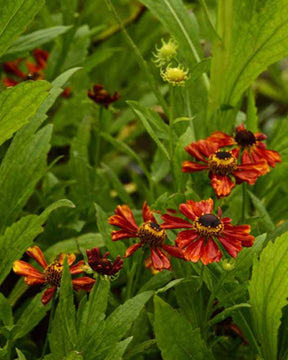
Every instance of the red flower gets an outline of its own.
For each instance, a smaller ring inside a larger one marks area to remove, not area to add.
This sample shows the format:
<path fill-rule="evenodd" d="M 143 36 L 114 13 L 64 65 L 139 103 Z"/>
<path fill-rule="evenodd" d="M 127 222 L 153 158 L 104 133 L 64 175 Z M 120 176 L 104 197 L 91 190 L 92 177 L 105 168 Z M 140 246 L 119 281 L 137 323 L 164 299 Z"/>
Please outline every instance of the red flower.
<path fill-rule="evenodd" d="M 209 177 L 211 180 L 211 185 L 218 198 L 224 197 L 229 195 L 236 184 L 240 184 L 244 181 L 252 185 L 254 185 L 258 177 L 269 171 L 269 167 L 266 161 L 262 160 L 256 163 L 238 165 L 237 162 L 240 150 L 237 148 L 230 151 L 217 151 L 217 144 L 204 140 L 200 140 L 185 147 L 185 150 L 198 161 L 196 162 L 188 161 L 184 161 L 182 165 L 182 172 L 195 172 L 205 170 L 209 170 Z M 234 177 L 235 183 L 233 180 Z"/>
<path fill-rule="evenodd" d="M 245 129 L 244 124 L 239 125 L 241 126 L 236 127 L 236 133 L 234 137 L 227 134 L 223 132 L 215 132 L 210 135 L 205 141 L 211 142 L 215 144 L 219 147 L 236 146 L 242 151 L 241 160 L 241 164 L 252 164 L 260 162 L 261 160 L 265 160 L 270 167 L 275 167 L 276 163 L 280 163 L 281 159 L 280 155 L 277 151 L 271 150 L 266 149 L 266 145 L 262 142 L 268 137 L 263 133 L 259 132 L 255 133 Z"/>
<path fill-rule="evenodd" d="M 99 248 L 93 248 L 90 250 L 86 250 L 88 261 L 89 266 L 96 272 L 100 274 L 105 275 L 111 276 L 116 274 L 117 273 L 122 269 L 123 265 L 123 261 L 119 255 L 118 255 L 113 263 L 108 257 L 110 253 L 108 252 L 104 253 L 103 257 L 101 257 L 100 250 Z"/>
<path fill-rule="evenodd" d="M 46 68 L 47 62 L 49 55 L 47 51 L 39 49 L 35 49 L 33 52 L 34 63 L 26 59 L 26 64 L 27 72 L 22 71 L 20 68 L 20 64 L 22 63 L 23 59 L 18 59 L 4 63 L 3 66 L 3 71 L 14 76 L 13 78 L 8 77 L 3 79 L 4 85 L 8 87 L 17 85 L 19 82 L 27 80 L 35 80 L 44 79 L 44 75 L 42 70 Z"/>
<path fill-rule="evenodd" d="M 127 205 L 117 206 L 114 215 L 109 218 L 109 224 L 119 227 L 122 230 L 116 230 L 112 231 L 112 240 L 115 241 L 128 238 L 137 238 L 140 240 L 138 243 L 134 244 L 127 249 L 124 257 L 129 257 L 139 248 L 146 245 L 150 246 L 151 256 L 146 260 L 146 264 L 150 263 L 150 259 L 154 269 L 158 270 L 167 269 L 171 269 L 171 264 L 169 259 L 167 253 L 175 257 L 183 258 L 182 250 L 174 246 L 164 244 L 164 240 L 166 239 L 166 231 L 157 222 L 152 212 L 146 202 L 144 202 L 142 210 L 143 223 L 139 226 L 136 224 L 135 219 L 131 210 Z"/>
<path fill-rule="evenodd" d="M 120 96 L 116 90 L 113 95 L 110 95 L 107 90 L 105 90 L 103 85 L 98 84 L 94 84 L 96 85 L 93 85 L 93 91 L 89 90 L 88 91 L 88 97 L 100 105 L 102 105 L 107 109 L 110 104 L 116 101 L 120 98 Z"/>
<path fill-rule="evenodd" d="M 189 200 L 184 204 L 180 204 L 179 208 L 181 213 L 189 220 L 167 214 L 162 215 L 164 222 L 161 226 L 166 229 L 189 228 L 177 234 L 176 243 L 183 250 L 185 259 L 194 262 L 201 260 L 204 265 L 214 262 L 218 262 L 223 257 L 218 245 L 221 243 L 229 255 L 235 258 L 242 247 L 249 247 L 253 245 L 254 241 L 254 236 L 250 235 L 250 226 L 246 225 L 232 226 L 230 217 L 221 218 L 222 212 L 219 207 L 217 216 L 212 214 L 214 205 L 212 198 L 198 202 Z"/>
<path fill-rule="evenodd" d="M 44 284 L 50 285 L 44 293 L 41 300 L 44 305 L 48 303 L 61 283 L 63 268 L 63 262 L 66 255 L 62 253 L 52 264 L 48 265 L 39 246 L 29 247 L 26 253 L 38 263 L 45 271 L 41 272 L 28 263 L 20 260 L 15 261 L 13 265 L 13 271 L 19 275 L 25 276 L 25 283 L 30 286 Z M 95 282 L 95 280 L 88 277 L 80 277 L 72 280 L 74 290 L 84 290 L 89 292 Z M 84 259 L 73 265 L 77 257 L 73 254 L 69 255 L 67 255 L 67 259 L 71 275 L 83 273 Z"/>

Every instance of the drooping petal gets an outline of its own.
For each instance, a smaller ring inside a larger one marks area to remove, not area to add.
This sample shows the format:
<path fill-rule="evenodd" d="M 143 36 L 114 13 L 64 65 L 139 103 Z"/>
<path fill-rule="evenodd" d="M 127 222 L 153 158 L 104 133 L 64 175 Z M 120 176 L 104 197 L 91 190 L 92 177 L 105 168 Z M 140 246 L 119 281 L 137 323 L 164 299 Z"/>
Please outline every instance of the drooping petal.
<path fill-rule="evenodd" d="M 85 266 L 85 261 L 83 260 L 81 260 L 75 264 L 71 266 L 70 267 L 69 272 L 70 270 L 71 275 L 78 274 L 82 273 L 84 271 L 83 267 Z"/>
<path fill-rule="evenodd" d="M 213 132 L 207 139 L 206 137 L 206 141 L 209 141 L 217 144 L 219 148 L 228 146 L 236 144 L 235 143 L 235 141 L 233 137 L 225 133 L 220 131 L 215 131 L 217 132 Z"/>
<path fill-rule="evenodd" d="M 115 215 L 110 216 L 108 220 L 109 224 L 115 226 L 122 228 L 124 230 L 129 231 L 127 232 L 137 233 L 138 227 L 135 221 L 134 215 L 133 214 L 131 210 L 127 205 L 124 205 L 120 206 L 119 204 L 115 210 Z"/>
<path fill-rule="evenodd" d="M 129 257 L 143 245 L 141 243 L 137 243 L 132 245 L 126 250 L 124 257 L 125 258 Z"/>
<path fill-rule="evenodd" d="M 152 210 L 151 212 L 149 205 L 148 207 L 146 200 L 143 204 L 142 211 L 142 215 L 144 222 L 151 221 L 155 223 L 157 223 L 157 222 L 154 216 L 153 215 Z"/>
<path fill-rule="evenodd" d="M 225 238 L 221 236 L 221 237 L 219 236 L 218 238 L 228 253 L 228 254 L 234 258 L 236 258 L 237 255 L 239 251 L 241 251 L 242 248 L 241 241 L 226 237 Z"/>
<path fill-rule="evenodd" d="M 167 214 L 165 214 L 160 217 L 164 220 L 164 223 L 161 224 L 161 228 L 166 229 L 170 229 L 187 228 L 191 228 L 193 225 L 189 222 L 179 217 L 174 216 Z"/>
<path fill-rule="evenodd" d="M 169 270 L 171 269 L 171 265 L 170 261 L 166 255 L 158 248 L 155 248 L 151 247 L 151 256 L 152 264 L 153 268 L 160 271 L 164 269 L 168 269 Z"/>
<path fill-rule="evenodd" d="M 41 303 L 42 301 L 43 305 L 45 305 L 51 300 L 57 288 L 56 286 L 52 286 L 54 287 L 47 288 L 43 294 L 41 299 Z"/>
<path fill-rule="evenodd" d="M 218 175 L 215 174 L 211 175 L 211 185 L 214 191 L 218 198 L 224 197 L 230 195 L 231 192 L 235 185 L 235 184 L 231 179 L 229 176 L 223 175 Z"/>
<path fill-rule="evenodd" d="M 199 239 L 188 246 L 187 247 L 184 251 L 184 255 L 185 259 L 194 262 L 198 262 L 199 260 L 202 256 L 203 252 L 204 238 L 201 238 Z"/>
<path fill-rule="evenodd" d="M 8 74 L 12 74 L 19 78 L 20 79 L 24 79 L 26 78 L 26 74 L 19 68 L 19 66 L 23 59 L 20 58 L 12 61 L 6 62 L 3 65 L 3 70 Z"/>
<path fill-rule="evenodd" d="M 203 140 L 199 140 L 199 141 L 192 143 L 184 148 L 192 157 L 199 161 L 204 161 L 202 162 L 207 163 L 207 159 L 205 158 L 208 158 L 210 154 L 214 153 L 218 149 L 218 145 L 215 143 L 209 141 Z"/>
<path fill-rule="evenodd" d="M 134 238 L 138 237 L 137 233 L 131 232 L 129 232 L 125 230 L 113 230 L 111 234 L 112 238 L 113 241 L 122 240 L 120 239 Z"/>
<path fill-rule="evenodd" d="M 25 280 L 26 285 L 31 286 L 44 284 L 46 281 L 45 276 L 44 274 L 40 274 L 42 275 L 42 278 L 40 278 L 32 276 L 28 276 L 24 277 L 24 282 Z"/>
<path fill-rule="evenodd" d="M 162 249 L 166 251 L 168 254 L 174 257 L 184 259 L 184 255 L 182 249 L 181 249 L 178 247 L 170 245 L 162 244 Z"/>
<path fill-rule="evenodd" d="M 32 258 L 44 269 L 48 266 L 43 254 L 41 250 L 38 246 L 32 246 L 34 247 L 29 247 L 26 252 L 31 258 Z"/>
<path fill-rule="evenodd" d="M 182 249 L 186 247 L 196 239 L 199 235 L 195 230 L 186 230 L 179 232 L 175 241 L 177 245 L 178 246 Z"/>
<path fill-rule="evenodd" d="M 95 280 L 89 277 L 78 277 L 80 278 L 72 279 L 73 289 L 77 291 L 82 290 L 87 291 L 85 292 L 90 292 L 95 282 Z"/>
<path fill-rule="evenodd" d="M 276 151 L 272 150 L 269 150 L 263 147 L 258 146 L 253 149 L 252 154 L 253 158 L 259 159 L 266 160 L 269 165 L 269 166 L 274 167 L 276 166 L 276 163 L 281 163 L 281 158 L 280 154 Z"/>
<path fill-rule="evenodd" d="M 208 166 L 204 164 L 194 162 L 190 161 L 184 161 L 182 164 L 182 172 L 188 173 L 191 172 L 195 172 L 205 170 L 209 169 L 208 168 Z"/>
<path fill-rule="evenodd" d="M 251 185 L 254 185 L 258 178 L 263 175 L 270 171 L 269 167 L 267 163 L 267 162 L 262 160 L 261 162 L 257 163 L 248 164 L 242 165 L 237 166 L 237 169 L 232 172 L 233 176 L 237 179 L 236 180 L 237 183 L 241 183 L 245 181 Z"/>
<path fill-rule="evenodd" d="M 28 263 L 21 260 L 18 260 L 14 262 L 13 267 L 13 271 L 17 274 L 19 275 L 33 277 L 39 279 L 39 280 L 44 278 L 43 277 L 44 275 L 38 270 Z"/>
<path fill-rule="evenodd" d="M 16 86 L 19 82 L 11 78 L 3 78 L 2 81 L 5 87 L 11 87 Z"/>
<path fill-rule="evenodd" d="M 213 262 L 219 262 L 222 256 L 222 254 L 220 250 L 219 249 L 218 245 L 214 242 L 212 238 L 209 238 L 206 244 L 206 245 L 203 246 L 201 260 L 204 265 L 206 265 Z"/>

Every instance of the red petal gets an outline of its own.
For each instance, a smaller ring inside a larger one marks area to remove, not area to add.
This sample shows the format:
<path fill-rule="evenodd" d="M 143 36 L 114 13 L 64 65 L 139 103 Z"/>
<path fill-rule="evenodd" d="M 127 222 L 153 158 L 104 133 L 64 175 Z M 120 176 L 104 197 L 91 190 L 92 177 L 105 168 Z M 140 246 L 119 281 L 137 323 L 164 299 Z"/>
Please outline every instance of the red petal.
<path fill-rule="evenodd" d="M 159 248 L 153 249 L 153 247 L 151 247 L 151 256 L 152 264 L 153 268 L 160 271 L 164 269 L 166 269 L 170 270 L 171 268 L 171 264 L 169 259 L 168 258 Z"/>
<path fill-rule="evenodd" d="M 197 202 L 190 200 L 187 201 L 186 204 L 180 204 L 179 208 L 183 215 L 184 215 L 193 221 L 197 218 L 206 213 L 212 213 L 214 205 L 214 201 L 210 198 L 207 200 L 203 200 L 199 202 Z"/>
<path fill-rule="evenodd" d="M 78 274 L 82 273 L 84 271 L 83 266 L 85 266 L 85 262 L 86 261 L 82 260 L 80 261 L 75 264 L 71 266 L 70 267 L 69 272 L 70 270 L 71 275 Z"/>
<path fill-rule="evenodd" d="M 206 163 L 207 161 L 204 157 L 208 158 L 210 154 L 214 153 L 218 149 L 218 145 L 215 143 L 209 141 L 203 140 L 199 140 L 199 141 L 192 143 L 184 148 L 192 157 L 199 161 L 202 161 Z"/>
<path fill-rule="evenodd" d="M 185 230 L 183 231 L 182 231 L 178 234 L 175 243 L 176 241 L 177 247 L 178 245 L 181 249 L 185 248 L 196 239 L 199 235 L 198 233 L 193 230 Z"/>
<path fill-rule="evenodd" d="M 79 277 L 81 278 L 72 279 L 73 289 L 77 291 L 82 290 L 89 292 L 92 288 L 95 282 L 95 280 L 89 277 Z"/>
<path fill-rule="evenodd" d="M 28 263 L 20 260 L 18 260 L 14 262 L 13 266 L 13 270 L 16 274 L 24 276 L 33 277 L 38 279 L 42 279 L 44 278 L 44 274 L 43 274 L 38 270 Z"/>
<path fill-rule="evenodd" d="M 43 254 L 41 250 L 38 246 L 32 246 L 34 247 L 29 247 L 26 252 L 31 258 L 32 258 L 44 269 L 48 266 Z"/>
<path fill-rule="evenodd" d="M 198 262 L 201 257 L 203 253 L 204 238 L 198 239 L 200 240 L 195 241 L 185 249 L 184 253 L 185 259 L 194 262 Z"/>
<path fill-rule="evenodd" d="M 133 238 L 138 237 L 137 233 L 127 232 L 129 231 L 123 230 L 113 230 L 111 234 L 113 242 L 121 239 Z"/>
<path fill-rule="evenodd" d="M 137 233 L 138 227 L 135 221 L 134 215 L 129 207 L 125 205 L 121 205 L 123 206 L 117 206 L 116 210 L 115 211 L 115 215 L 111 216 L 108 220 L 109 224 L 119 227 L 129 232 L 132 232 Z"/>
<path fill-rule="evenodd" d="M 44 274 L 42 274 L 42 279 L 36 277 L 30 276 L 26 276 L 24 279 L 24 280 L 26 284 L 26 285 L 31 286 L 40 285 L 45 283 L 46 282 Z"/>
<path fill-rule="evenodd" d="M 152 210 L 151 212 L 149 205 L 148 207 L 146 200 L 143 204 L 142 211 L 142 215 L 144 222 L 150 221 L 156 223 L 157 223 L 157 222 L 154 216 L 153 215 Z"/>
<path fill-rule="evenodd" d="M 232 145 L 236 144 L 235 143 L 235 141 L 233 137 L 223 132 L 219 131 L 215 132 L 213 132 L 207 139 L 206 137 L 206 141 L 210 141 L 218 145 L 218 147 L 224 147 Z"/>
<path fill-rule="evenodd" d="M 209 238 L 206 245 L 203 248 L 201 259 L 202 263 L 205 265 L 206 265 L 213 262 L 219 262 L 222 256 L 222 254 L 218 247 L 218 245 L 212 240 L 214 239 Z"/>
<path fill-rule="evenodd" d="M 235 258 L 237 255 L 239 251 L 241 251 L 242 248 L 241 241 L 229 238 L 219 237 L 218 238 L 219 240 L 222 244 L 226 250 L 229 254 L 231 256 Z"/>
<path fill-rule="evenodd" d="M 11 87 L 16 86 L 19 82 L 11 78 L 3 78 L 3 80 L 2 80 L 4 85 L 7 87 Z"/>
<path fill-rule="evenodd" d="M 126 250 L 124 257 L 125 258 L 129 257 L 143 245 L 141 243 L 137 243 L 132 245 Z"/>
<path fill-rule="evenodd" d="M 179 247 L 163 244 L 162 245 L 162 249 L 164 250 L 169 254 L 174 257 L 184 259 L 184 255 L 182 249 L 178 248 Z"/>
<path fill-rule="evenodd" d="M 208 168 L 208 166 L 203 164 L 198 163 L 190 161 L 184 161 L 182 164 L 182 172 L 188 173 L 189 172 L 195 172 L 205 170 L 209 169 Z"/>
<path fill-rule="evenodd" d="M 214 191 L 218 198 L 224 197 L 230 195 L 231 192 L 235 185 L 235 184 L 231 179 L 229 176 L 221 175 L 217 175 L 213 174 L 211 177 L 211 185 Z M 233 174 L 234 176 L 234 171 Z"/>
<path fill-rule="evenodd" d="M 51 300 L 56 290 L 56 289 L 55 285 L 54 287 L 49 288 L 45 290 L 41 299 L 41 303 L 42 301 L 43 305 L 45 305 Z"/>
<path fill-rule="evenodd" d="M 160 217 L 164 220 L 164 223 L 161 224 L 161 228 L 166 229 L 171 229 L 186 228 L 190 228 L 194 226 L 186 220 L 183 219 L 179 217 L 174 216 L 167 214 L 165 214 Z"/>

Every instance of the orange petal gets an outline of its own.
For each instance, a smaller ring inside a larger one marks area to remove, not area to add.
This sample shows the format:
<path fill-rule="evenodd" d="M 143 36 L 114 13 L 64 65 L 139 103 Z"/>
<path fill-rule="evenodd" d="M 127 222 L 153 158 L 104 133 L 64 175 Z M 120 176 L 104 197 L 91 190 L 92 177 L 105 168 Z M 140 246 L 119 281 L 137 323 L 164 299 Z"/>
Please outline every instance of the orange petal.
<path fill-rule="evenodd" d="M 42 279 L 30 276 L 26 276 L 24 279 L 25 283 L 30 286 L 39 285 L 44 284 L 46 282 L 44 274 L 43 275 L 42 273 L 43 277 Z"/>
<path fill-rule="evenodd" d="M 85 265 L 85 261 L 83 260 L 80 261 L 70 267 L 70 271 L 71 275 L 82 273 L 84 271 L 83 266 Z"/>
<path fill-rule="evenodd" d="M 72 278 L 72 282 L 74 290 L 78 291 L 79 290 L 83 290 L 89 292 L 92 288 L 95 282 L 95 280 L 89 277 L 79 277 L 81 278 L 73 279 Z"/>
<path fill-rule="evenodd" d="M 33 277 L 38 279 L 42 279 L 44 278 L 44 274 L 43 274 L 38 270 L 28 263 L 20 260 L 18 260 L 14 262 L 13 266 L 13 270 L 16 274 L 24 276 Z"/>
<path fill-rule="evenodd" d="M 155 223 L 157 223 L 157 222 L 154 216 L 153 215 L 152 210 L 151 212 L 149 205 L 148 207 L 146 200 L 143 204 L 142 211 L 142 215 L 144 222 L 146 222 L 150 220 L 151 221 Z"/>
<path fill-rule="evenodd" d="M 46 289 L 41 299 L 41 303 L 42 301 L 43 305 L 45 305 L 51 300 L 57 288 L 57 287 L 53 286 L 55 287 L 48 288 L 47 291 Z"/>
<path fill-rule="evenodd" d="M 213 174 L 211 178 L 211 185 L 214 191 L 218 198 L 224 197 L 230 195 L 231 192 L 235 185 L 235 184 L 231 179 L 229 176 L 217 175 Z"/>
<path fill-rule="evenodd" d="M 34 247 L 29 247 L 26 252 L 31 258 L 32 258 L 44 269 L 48 266 L 43 254 L 41 250 L 38 246 L 32 246 Z"/>

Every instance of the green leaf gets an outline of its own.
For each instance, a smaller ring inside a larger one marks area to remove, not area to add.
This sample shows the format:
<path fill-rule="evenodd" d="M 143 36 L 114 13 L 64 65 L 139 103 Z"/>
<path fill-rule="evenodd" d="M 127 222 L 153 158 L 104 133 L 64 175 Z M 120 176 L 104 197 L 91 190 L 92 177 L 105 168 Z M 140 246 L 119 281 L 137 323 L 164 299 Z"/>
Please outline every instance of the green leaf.
<path fill-rule="evenodd" d="M 169 129 L 168 127 L 156 112 L 146 108 L 142 105 L 137 102 L 133 101 L 127 101 L 127 103 L 136 115 L 141 121 L 148 133 L 158 146 L 159 149 L 168 160 L 171 158 L 164 144 L 160 141 L 159 134 L 157 137 L 156 129 L 159 133 L 159 130 L 165 134 L 165 139 Z"/>
<path fill-rule="evenodd" d="M 77 342 L 77 336 L 75 320 L 75 310 L 73 294 L 73 289 L 69 267 L 66 260 L 64 263 L 64 267 L 62 276 L 61 281 L 60 292 L 60 296 L 59 301 L 52 324 L 52 331 L 48 336 L 51 353 L 57 355 L 58 358 L 63 358 L 68 355 L 70 351 L 74 350 Z"/>
<path fill-rule="evenodd" d="M 156 337 L 157 344 L 161 351 L 161 354 L 164 360 L 186 359 L 201 360 L 207 359 L 203 350 L 203 343 L 201 338 L 199 329 L 192 329 L 191 324 L 181 315 L 167 303 L 163 301 L 159 296 L 154 296 L 155 316 L 154 328 Z"/>
<path fill-rule="evenodd" d="M 4 326 L 12 326 L 13 324 L 13 319 L 12 308 L 9 300 L 5 298 L 5 297 L 1 292 L 0 294 L 0 321 L 2 321 Z"/>
<path fill-rule="evenodd" d="M 0 56 L 12 45 L 19 35 L 24 31 L 26 27 L 32 20 L 44 4 L 45 0 L 34 1 L 36 0 L 16 0 L 10 1 L 0 0 L 1 17 L 0 18 Z"/>
<path fill-rule="evenodd" d="M 248 91 L 247 111 L 247 116 L 246 125 L 247 129 L 248 129 L 253 132 L 257 132 L 258 130 L 258 123 L 257 108 L 255 103 L 255 99 L 254 94 L 252 86 Z"/>
<path fill-rule="evenodd" d="M 226 308 L 214 317 L 209 321 L 208 320 L 208 325 L 212 327 L 213 326 L 219 322 L 223 321 L 224 320 L 228 317 L 235 311 L 237 311 L 242 308 L 249 308 L 252 306 L 249 304 L 245 303 L 242 303 Z"/>
<path fill-rule="evenodd" d="M 259 221 L 263 228 L 263 231 L 261 232 L 270 232 L 274 230 L 275 229 L 275 225 L 272 220 L 268 212 L 263 204 L 260 199 L 257 198 L 252 192 L 248 191 L 248 193 L 251 199 L 254 206 L 258 212 L 260 216 L 260 217 Z"/>
<path fill-rule="evenodd" d="M 0 229 L 12 223 L 32 193 L 37 183 L 47 170 L 46 160 L 48 152 L 50 148 L 50 141 L 52 133 L 52 125 L 47 125 L 34 135 L 30 137 L 21 136 L 21 139 L 13 141 L 8 150 L 0 167 Z"/>
<path fill-rule="evenodd" d="M 137 295 L 134 297 L 128 300 L 122 305 L 118 306 L 110 316 L 106 319 L 105 324 L 105 329 L 101 335 L 101 339 L 100 348 L 97 352 L 98 358 L 103 358 L 103 354 L 117 342 L 121 340 L 125 335 L 133 323 L 137 318 L 146 302 L 150 299 L 153 293 L 151 291 L 147 291 Z M 94 357 L 97 358 L 97 356 Z"/>
<path fill-rule="evenodd" d="M 105 358 L 105 360 L 122 360 L 123 358 L 124 353 L 127 347 L 130 343 L 132 341 L 133 337 L 130 337 L 118 343 L 111 349 L 113 350 L 110 350 Z"/>
<path fill-rule="evenodd" d="M 16 360 L 26 360 L 26 358 L 24 354 L 17 348 L 16 349 L 16 350 L 18 357 Z"/>
<path fill-rule="evenodd" d="M 29 246 L 31 246 L 36 236 L 43 232 L 42 224 L 46 221 L 51 212 L 60 207 L 65 206 L 71 206 L 71 202 L 67 200 L 61 200 L 56 202 L 50 206 L 41 214 L 39 216 L 35 215 L 30 215 L 23 217 L 11 226 L 6 229 L 4 234 L 0 238 L 0 285 L 9 273 L 12 267 L 14 261 L 22 257 L 23 254 Z"/>
<path fill-rule="evenodd" d="M 259 260 L 256 261 L 253 268 L 252 277 L 249 287 L 250 300 L 254 331 L 261 346 L 262 358 L 272 360 L 277 359 L 278 343 L 278 330 L 281 322 L 282 308 L 287 305 L 288 289 L 288 279 L 287 275 L 288 269 L 288 234 L 286 233 L 276 239 L 275 243 L 269 243 L 262 253 Z"/>
<path fill-rule="evenodd" d="M 157 183 L 163 179 L 169 173 L 170 169 L 170 163 L 166 156 L 157 148 L 154 155 L 153 161 L 151 165 L 151 171 L 152 175 L 151 178 L 153 182 Z"/>
<path fill-rule="evenodd" d="M 49 309 L 50 311 L 51 304 L 43 305 L 41 301 L 42 294 L 40 293 L 35 296 L 28 304 L 22 313 L 18 320 L 16 324 L 17 328 L 13 337 L 14 340 L 22 338 L 32 330 L 44 317 Z"/>
<path fill-rule="evenodd" d="M 7 51 L 4 56 L 19 54 L 32 50 L 52 40 L 66 32 L 72 27 L 68 26 L 55 26 L 49 28 L 38 30 L 32 33 L 19 37 Z"/>
<path fill-rule="evenodd" d="M 48 91 L 51 85 L 45 81 L 34 81 L 32 82 L 23 82 L 14 87 L 8 88 L 0 94 L 0 145 L 11 137 L 15 131 L 19 130 L 35 113 L 41 104 L 48 95 Z"/>

